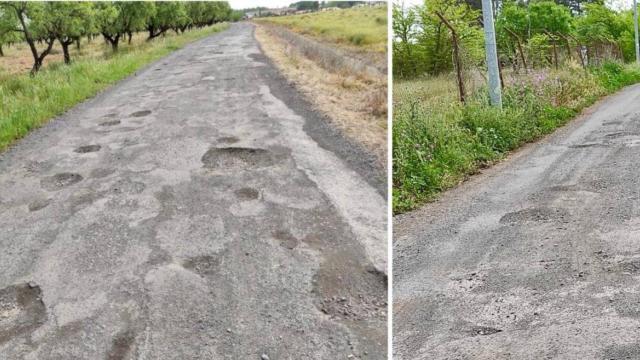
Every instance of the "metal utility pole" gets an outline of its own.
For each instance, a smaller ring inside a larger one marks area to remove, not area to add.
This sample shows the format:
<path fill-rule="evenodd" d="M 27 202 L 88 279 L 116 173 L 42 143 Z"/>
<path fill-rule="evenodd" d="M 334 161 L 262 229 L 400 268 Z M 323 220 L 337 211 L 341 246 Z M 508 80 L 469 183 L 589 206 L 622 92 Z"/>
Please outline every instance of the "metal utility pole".
<path fill-rule="evenodd" d="M 488 77 L 489 93 L 492 106 L 502 107 L 502 101 L 501 86 L 498 62 L 494 25 L 492 0 L 482 0 L 482 8 L 484 28 L 485 38 L 486 60 L 488 71 Z"/>
<path fill-rule="evenodd" d="M 639 40 L 638 19 L 638 11 L 637 0 L 634 0 L 634 21 L 635 41 L 636 62 L 640 64 L 640 45 Z"/>

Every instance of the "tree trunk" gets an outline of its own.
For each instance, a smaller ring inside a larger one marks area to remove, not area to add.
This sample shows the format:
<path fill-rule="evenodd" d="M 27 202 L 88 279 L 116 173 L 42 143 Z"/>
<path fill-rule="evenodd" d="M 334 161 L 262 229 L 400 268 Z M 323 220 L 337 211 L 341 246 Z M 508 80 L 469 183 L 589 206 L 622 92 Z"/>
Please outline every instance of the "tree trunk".
<path fill-rule="evenodd" d="M 69 52 L 69 46 L 70 42 L 60 41 L 60 43 L 62 47 L 64 59 L 65 64 L 70 64 L 71 60 Z"/>
<path fill-rule="evenodd" d="M 440 19 L 444 25 L 448 27 L 451 33 L 452 37 L 454 63 L 456 70 L 458 86 L 459 94 L 459 98 L 462 103 L 465 103 L 466 94 L 462 74 L 462 64 L 459 52 L 459 41 L 457 33 L 455 29 L 440 12 L 436 12 L 436 14 Z"/>
<path fill-rule="evenodd" d="M 586 65 L 584 57 L 582 50 L 583 49 L 582 46 L 578 40 L 578 39 L 570 35 L 568 37 L 573 40 L 574 40 L 576 44 L 578 57 L 580 61 L 582 67 L 586 70 Z"/>
<path fill-rule="evenodd" d="M 80 37 L 79 37 L 75 39 L 76 47 L 79 52 L 81 48 L 81 41 Z"/>
<path fill-rule="evenodd" d="M 0 44 L 0 57 L 4 57 L 4 53 L 3 51 L 2 44 Z"/>
<path fill-rule="evenodd" d="M 505 83 L 503 77 L 503 73 L 502 64 L 498 56 L 498 68 L 499 76 L 501 84 L 501 89 L 504 89 Z"/>
<path fill-rule="evenodd" d="M 151 27 L 148 27 L 149 34 L 147 40 L 148 41 L 150 41 L 157 37 L 161 35 L 164 37 L 165 33 L 167 29 L 156 29 L 156 28 L 149 26 Z"/>
<path fill-rule="evenodd" d="M 110 43 L 112 48 L 113 52 L 117 52 L 118 51 L 118 47 L 119 41 L 121 34 L 119 34 L 119 33 L 114 36 L 109 36 L 108 34 L 104 33 L 102 33 L 103 37 L 104 38 L 106 42 Z"/>
<path fill-rule="evenodd" d="M 42 60 L 38 59 L 34 59 L 34 64 L 30 72 L 32 76 L 36 74 L 40 69 L 42 66 Z"/>
<path fill-rule="evenodd" d="M 128 32 L 128 44 L 131 45 L 132 39 L 132 32 Z"/>
<path fill-rule="evenodd" d="M 570 44 L 569 39 L 565 37 L 566 49 L 570 60 L 573 60 L 573 57 Z"/>
<path fill-rule="evenodd" d="M 522 61 L 522 65 L 525 71 L 525 75 L 528 71 L 526 59 L 523 50 L 522 46 L 522 42 L 519 36 L 514 32 L 508 28 L 504 28 L 512 35 L 512 37 L 516 39 L 517 48 L 521 59 Z"/>

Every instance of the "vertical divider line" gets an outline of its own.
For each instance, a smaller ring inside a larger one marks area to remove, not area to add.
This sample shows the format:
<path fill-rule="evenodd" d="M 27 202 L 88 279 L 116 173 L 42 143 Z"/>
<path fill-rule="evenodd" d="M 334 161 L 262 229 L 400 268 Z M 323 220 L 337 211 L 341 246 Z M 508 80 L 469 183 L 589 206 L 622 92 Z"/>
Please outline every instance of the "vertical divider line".
<path fill-rule="evenodd" d="M 393 0 L 387 2 L 387 78 L 387 112 L 388 116 L 387 123 L 387 226 L 388 258 L 387 264 L 388 268 L 387 273 L 388 294 L 387 323 L 387 347 L 388 359 L 391 360 L 393 355 L 393 336 L 392 332 L 393 316 L 393 244 L 392 240 L 393 228 L 392 205 L 392 171 L 393 167 L 392 150 L 392 140 L 393 100 L 392 53 L 392 43 L 393 39 L 392 26 L 392 12 Z"/>

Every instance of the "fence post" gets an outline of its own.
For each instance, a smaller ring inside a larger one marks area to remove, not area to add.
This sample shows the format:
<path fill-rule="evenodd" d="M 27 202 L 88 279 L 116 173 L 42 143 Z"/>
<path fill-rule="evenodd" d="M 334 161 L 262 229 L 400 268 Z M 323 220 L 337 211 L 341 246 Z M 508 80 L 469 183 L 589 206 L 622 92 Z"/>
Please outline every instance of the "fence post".
<path fill-rule="evenodd" d="M 634 0 L 633 7 L 634 5 L 634 20 L 635 44 L 636 62 L 640 63 L 640 47 L 639 40 L 638 19 L 638 13 L 637 0 Z"/>

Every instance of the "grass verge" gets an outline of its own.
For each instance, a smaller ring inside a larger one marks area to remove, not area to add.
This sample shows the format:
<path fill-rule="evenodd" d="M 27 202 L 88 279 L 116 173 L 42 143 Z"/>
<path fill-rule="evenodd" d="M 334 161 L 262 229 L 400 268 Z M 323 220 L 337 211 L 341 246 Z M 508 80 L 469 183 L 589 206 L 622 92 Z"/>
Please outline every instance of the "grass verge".
<path fill-rule="evenodd" d="M 156 40 L 133 49 L 102 58 L 81 59 L 68 66 L 58 63 L 51 64 L 35 76 L 0 74 L 0 151 L 4 150 L 15 141 L 25 136 L 28 132 L 85 100 L 92 97 L 110 85 L 125 78 L 144 66 L 182 47 L 188 43 L 226 29 L 229 24 L 218 24 L 213 26 L 188 32 L 182 35 Z"/>
<path fill-rule="evenodd" d="M 262 18 L 258 20 L 272 23 L 284 26 L 296 32 L 313 37 L 322 41 L 336 44 L 353 49 L 360 49 L 382 53 L 386 52 L 387 36 L 387 10 L 386 6 L 354 8 L 278 17 Z"/>
<path fill-rule="evenodd" d="M 256 30 L 255 35 L 265 53 L 274 63 L 285 77 L 296 85 L 296 87 L 317 110 L 327 116 L 333 125 L 349 138 L 360 144 L 377 158 L 380 169 L 386 169 L 387 133 L 387 75 L 370 75 L 352 72 L 344 68 L 339 68 L 328 70 L 320 65 L 317 59 L 311 59 L 302 54 L 296 46 L 271 33 L 268 27 L 258 24 Z"/>
<path fill-rule="evenodd" d="M 623 87 L 640 81 L 640 67 L 607 62 L 603 66 L 585 71 L 574 66 L 562 71 L 542 71 L 517 78 L 505 86 L 503 110 L 499 110 L 489 106 L 485 89 L 478 90 L 464 107 L 453 99 L 439 95 L 431 99 L 427 97 L 430 80 L 398 81 L 394 87 L 393 158 L 393 209 L 396 214 L 414 209 L 423 203 L 432 200 L 441 192 L 456 185 L 480 169 L 503 157 L 506 153 L 553 131 L 563 125 L 601 97 L 614 92 Z M 436 89 L 443 89 L 442 79 L 436 79 Z"/>

